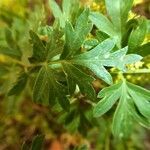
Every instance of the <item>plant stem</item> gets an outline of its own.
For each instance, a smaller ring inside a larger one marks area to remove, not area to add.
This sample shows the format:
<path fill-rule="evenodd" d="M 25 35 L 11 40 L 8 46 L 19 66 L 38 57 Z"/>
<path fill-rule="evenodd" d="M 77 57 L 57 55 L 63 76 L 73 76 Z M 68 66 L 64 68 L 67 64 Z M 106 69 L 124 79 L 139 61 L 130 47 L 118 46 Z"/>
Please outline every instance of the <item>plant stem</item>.
<path fill-rule="evenodd" d="M 26 70 L 28 69 L 26 68 L 30 68 L 38 66 L 49 65 L 57 64 L 66 63 L 71 63 L 71 61 L 69 60 L 57 60 L 49 62 L 43 62 L 35 64 L 25 64 L 22 62 L 18 60 L 11 58 L 10 58 L 12 62 L 21 66 Z M 121 73 L 123 77 L 123 74 L 150 74 L 150 69 L 138 69 L 136 70 L 130 70 L 126 72 L 121 72 L 117 71 L 115 72 L 111 72 L 111 74 L 120 74 Z"/>
<path fill-rule="evenodd" d="M 143 74 L 147 73 L 145 74 L 150 74 L 150 69 L 138 69 L 133 71 L 132 69 L 132 71 L 122 72 L 122 74 Z M 114 72 L 111 72 L 111 74 L 119 74 L 121 72 L 116 72 L 118 71 Z"/>

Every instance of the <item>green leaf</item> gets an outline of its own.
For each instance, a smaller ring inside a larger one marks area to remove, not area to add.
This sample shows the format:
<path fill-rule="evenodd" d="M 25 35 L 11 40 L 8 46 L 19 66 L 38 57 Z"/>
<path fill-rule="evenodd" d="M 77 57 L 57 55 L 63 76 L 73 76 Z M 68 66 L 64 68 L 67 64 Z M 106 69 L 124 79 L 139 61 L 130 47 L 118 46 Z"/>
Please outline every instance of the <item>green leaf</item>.
<path fill-rule="evenodd" d="M 31 150 L 42 150 L 44 139 L 44 135 L 40 135 L 36 136 L 33 140 L 31 148 Z"/>
<path fill-rule="evenodd" d="M 126 138 L 130 135 L 132 127 L 133 127 L 133 121 L 136 121 L 145 127 L 149 128 L 150 126 L 150 115 L 149 117 L 150 111 L 150 92 L 138 86 L 132 84 L 124 80 L 123 81 L 109 87 L 103 89 L 98 95 L 98 97 L 102 98 L 96 105 L 94 108 L 93 113 L 95 117 L 98 117 L 102 115 L 108 111 L 116 102 L 119 98 L 119 102 L 117 106 L 116 110 L 114 114 L 112 127 L 112 131 L 115 137 L 122 138 Z"/>
<path fill-rule="evenodd" d="M 77 19 L 74 29 L 73 26 L 72 27 L 71 23 L 67 22 L 65 28 L 65 41 L 66 41 L 64 50 L 62 54 L 61 58 L 64 58 L 69 57 L 77 53 L 81 46 L 85 40 L 86 37 L 90 32 L 92 28 L 92 24 L 88 22 L 90 21 L 88 20 L 89 14 L 89 9 L 85 9 Z"/>
<path fill-rule="evenodd" d="M 54 70 L 53 70 L 48 66 L 43 66 L 40 70 L 36 79 L 33 90 L 33 100 L 38 103 L 46 104 L 46 105 L 50 104 L 52 105 L 56 103 L 56 100 L 58 100 L 59 104 L 67 111 L 69 111 L 70 104 L 68 98 L 65 96 L 67 95 L 66 91 L 66 87 L 58 82 L 56 78 L 56 75 Z"/>
<path fill-rule="evenodd" d="M 18 49 L 16 50 L 20 51 L 21 54 L 21 52 L 19 48 L 18 44 L 16 40 L 13 36 L 13 34 L 12 30 L 11 30 L 7 28 L 5 30 L 5 37 L 8 47 L 12 48 L 13 49 Z"/>
<path fill-rule="evenodd" d="M 31 41 L 33 45 L 33 54 L 31 58 L 29 58 L 29 59 L 31 63 L 40 62 L 44 62 L 46 60 L 48 52 L 46 48 L 42 42 L 37 34 L 31 30 L 30 29 L 30 33 Z"/>
<path fill-rule="evenodd" d="M 120 99 L 119 103 L 116 110 L 113 118 L 112 131 L 115 137 L 122 138 L 128 138 L 131 133 L 131 131 L 133 127 L 133 119 L 131 115 L 128 110 L 126 102 L 126 100 L 127 102 L 126 97 L 122 97 L 124 98 Z M 126 96 L 125 94 L 124 96 Z"/>
<path fill-rule="evenodd" d="M 28 74 L 25 73 L 21 73 L 13 87 L 9 90 L 8 95 L 8 96 L 17 95 L 18 95 L 24 90 L 27 83 L 28 78 Z"/>
<path fill-rule="evenodd" d="M 127 82 L 127 84 L 128 88 L 133 90 L 137 92 L 135 93 L 137 93 L 144 97 L 150 97 L 150 91 L 144 88 L 137 85 L 133 84 L 129 82 Z M 150 99 L 146 99 L 149 100 L 150 102 Z"/>
<path fill-rule="evenodd" d="M 130 54 L 131 52 L 135 52 L 133 51 L 140 46 L 144 40 L 145 36 L 147 32 L 147 24 L 146 19 L 143 19 L 139 20 L 139 26 L 137 26 L 137 28 L 131 32 L 131 34 L 128 41 L 129 49 Z"/>
<path fill-rule="evenodd" d="M 93 24 L 96 25 L 97 28 L 101 31 L 107 34 L 108 36 L 109 34 L 111 38 L 112 37 L 117 34 L 115 34 L 115 33 L 113 24 L 106 18 L 108 17 L 106 17 L 102 14 L 97 12 L 93 12 L 89 15 L 91 16 L 89 17 Z"/>
<path fill-rule="evenodd" d="M 5 38 L 7 42 L 8 46 L 14 48 L 16 45 L 16 43 L 13 37 L 12 33 L 10 29 L 6 28 L 5 31 Z"/>
<path fill-rule="evenodd" d="M 98 40 L 94 39 L 88 39 L 90 40 L 86 40 L 84 43 L 83 48 L 88 49 L 88 50 L 98 45 L 99 44 Z"/>
<path fill-rule="evenodd" d="M 123 0 L 125 1 L 119 0 L 105 0 L 106 4 L 107 11 L 115 28 L 115 31 L 119 33 L 122 33 L 123 28 L 122 30 L 123 26 L 124 27 L 128 17 L 128 14 L 131 9 L 133 2 L 133 0 Z"/>
<path fill-rule="evenodd" d="M 0 47 L 0 53 L 2 53 L 3 54 L 19 60 L 20 60 L 22 56 L 22 52 L 19 47 L 17 42 L 14 38 L 12 33 L 10 29 L 6 28 L 5 31 L 5 38 L 8 46 L 4 47 Z"/>
<path fill-rule="evenodd" d="M 121 43 L 122 47 L 126 47 L 124 46 L 128 45 L 128 41 L 131 33 L 133 29 L 137 28 L 138 24 L 138 20 L 134 18 L 132 19 L 131 19 L 126 23 L 125 30 L 122 37 L 122 45 Z"/>
<path fill-rule="evenodd" d="M 118 99 L 120 95 L 119 90 L 117 91 L 116 89 L 113 94 L 105 97 L 96 104 L 96 106 L 95 106 L 93 111 L 94 117 L 99 117 L 106 113 L 107 111 L 111 109 L 114 104 L 115 104 Z"/>
<path fill-rule="evenodd" d="M 133 54 L 129 54 L 125 56 L 124 59 L 125 64 L 132 64 L 137 62 L 141 60 L 143 57 L 139 56 L 141 55 Z"/>
<path fill-rule="evenodd" d="M 53 17 L 57 18 L 61 18 L 62 16 L 62 12 L 58 4 L 57 4 L 55 0 L 49 0 L 49 4 L 51 9 L 53 13 L 53 15 L 56 15 Z"/>
<path fill-rule="evenodd" d="M 7 47 L 0 46 L 0 54 L 6 55 L 13 58 L 20 60 L 21 59 L 22 53 L 21 54 L 20 50 L 16 49 L 14 49 Z"/>
<path fill-rule="evenodd" d="M 72 60 L 73 63 L 84 66 L 90 69 L 95 75 L 109 84 L 112 84 L 112 78 L 108 71 L 104 68 L 104 66 L 111 67 L 115 67 L 121 70 L 125 71 L 126 69 L 126 64 L 135 62 L 141 60 L 142 57 L 135 55 L 126 56 L 127 50 L 128 50 L 127 47 L 123 48 L 123 49 L 112 52 L 113 47 L 114 49 L 115 44 L 115 40 L 109 39 L 107 39 L 91 50 L 82 54 L 75 56 Z"/>
<path fill-rule="evenodd" d="M 147 128 L 150 128 L 150 120 L 149 120 L 141 115 L 141 114 L 138 113 L 136 109 L 137 109 L 134 104 L 133 100 L 131 99 L 129 100 L 128 100 L 127 104 L 128 110 L 134 119 L 138 122 L 143 126 Z"/>
<path fill-rule="evenodd" d="M 137 54 L 138 54 L 144 57 L 150 55 L 150 42 L 147 43 L 140 46 L 135 50 Z"/>
<path fill-rule="evenodd" d="M 94 74 L 106 82 L 106 83 L 111 84 L 112 84 L 112 80 L 111 76 L 108 72 L 103 66 L 104 66 L 102 58 L 105 53 L 105 55 L 110 51 L 111 51 L 114 46 L 115 46 L 115 42 L 114 41 L 109 39 L 110 40 L 107 40 L 103 42 L 97 46 L 93 49 L 89 51 L 79 55 L 73 58 L 73 63 L 84 66 L 88 68 L 92 71 L 94 72 Z"/>
<path fill-rule="evenodd" d="M 120 93 L 120 97 L 119 102 L 117 106 L 117 108 L 114 114 L 112 127 L 112 131 L 115 137 L 122 138 L 126 138 L 130 136 L 128 135 L 130 135 L 133 124 L 131 123 L 133 123 L 133 119 L 131 115 L 128 110 L 127 105 L 128 98 L 126 82 L 124 81 L 123 80 L 120 90 L 118 92 Z"/>
<path fill-rule="evenodd" d="M 62 3 L 62 10 L 57 3 L 56 4 L 55 0 L 49 0 L 49 4 L 53 14 L 56 20 L 57 19 L 58 19 L 60 24 L 60 27 L 64 28 L 65 26 L 66 21 L 71 20 L 71 18 L 73 14 L 74 7 L 78 4 L 78 0 L 63 0 Z"/>
<path fill-rule="evenodd" d="M 105 33 L 111 37 L 117 39 L 117 43 L 118 48 L 121 48 L 122 43 L 122 41 L 124 45 L 124 43 L 127 41 L 124 41 L 126 38 L 127 37 L 126 32 L 126 25 L 128 17 L 128 14 L 131 9 L 133 2 L 133 0 L 123 0 L 125 1 L 119 0 L 105 0 L 106 6 L 106 7 L 110 20 L 102 14 L 97 12 L 91 13 L 90 15 L 90 19 L 96 26 L 99 30 Z"/>
<path fill-rule="evenodd" d="M 53 14 L 56 19 L 59 19 L 61 27 L 64 27 L 65 25 L 65 23 L 63 19 L 64 19 L 63 16 L 62 10 L 61 10 L 59 6 L 56 2 L 55 0 L 49 0 L 49 5 Z"/>
<path fill-rule="evenodd" d="M 50 60 L 55 56 L 60 54 L 61 53 L 62 53 L 64 46 L 64 40 L 62 40 L 63 32 L 57 28 L 55 29 L 54 27 L 49 37 L 49 40 L 46 46 L 46 48 L 48 52 L 48 54 L 47 59 Z"/>
<path fill-rule="evenodd" d="M 94 99 L 95 97 L 95 92 L 92 86 L 92 82 L 94 81 L 94 78 L 84 73 L 75 66 L 71 64 L 65 64 L 64 62 L 63 67 L 67 77 L 69 88 L 70 93 L 73 93 L 75 89 L 73 90 L 72 89 L 76 84 L 78 85 L 80 90 L 82 94 L 87 95 L 89 98 Z"/>
<path fill-rule="evenodd" d="M 103 32 L 99 31 L 97 31 L 96 34 L 96 38 L 98 39 L 99 43 L 104 41 L 105 40 L 109 38 L 109 36 Z"/>
<path fill-rule="evenodd" d="M 47 85 L 46 83 L 48 82 L 47 79 L 47 73 L 45 68 L 43 67 L 42 67 L 39 72 L 34 85 L 33 92 L 33 98 L 34 102 L 39 102 L 43 93 L 44 93 L 44 90 Z"/>
<path fill-rule="evenodd" d="M 68 113 L 66 115 L 65 121 L 65 125 L 67 125 L 73 122 L 75 118 L 77 115 L 76 109 L 75 111 L 74 109 L 72 110 Z"/>
<path fill-rule="evenodd" d="M 139 94 L 138 92 L 131 88 L 129 88 L 128 91 L 129 92 L 131 96 L 134 101 L 134 102 L 136 105 L 141 114 L 149 119 L 150 119 L 150 97 L 145 97 L 145 95 L 143 94 Z"/>
<path fill-rule="evenodd" d="M 63 0 L 62 5 L 63 14 L 65 19 L 65 20 L 69 19 L 70 14 L 72 6 L 72 0 Z"/>
<path fill-rule="evenodd" d="M 147 22 L 147 26 L 148 30 L 147 28 L 147 34 L 150 34 L 150 20 L 148 18 Z"/>
<path fill-rule="evenodd" d="M 115 93 L 117 89 L 118 90 L 121 86 L 122 82 L 119 82 L 119 83 L 111 85 L 111 86 L 103 88 L 98 94 L 98 98 L 103 98 L 107 96 L 111 96 L 110 95 Z"/>
<path fill-rule="evenodd" d="M 112 108 L 112 107 L 116 102 L 120 96 L 120 90 L 121 82 L 116 84 L 115 84 L 109 87 L 103 88 L 98 94 L 98 98 L 102 98 L 96 105 L 94 108 L 93 113 L 94 117 L 99 117 L 106 113 L 108 110 Z"/>

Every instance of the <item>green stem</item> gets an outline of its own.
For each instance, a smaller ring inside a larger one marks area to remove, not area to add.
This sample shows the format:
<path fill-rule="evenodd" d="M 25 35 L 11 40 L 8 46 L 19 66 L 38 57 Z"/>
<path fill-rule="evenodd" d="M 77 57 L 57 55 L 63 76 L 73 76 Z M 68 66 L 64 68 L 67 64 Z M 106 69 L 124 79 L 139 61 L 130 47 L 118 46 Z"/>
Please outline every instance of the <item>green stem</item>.
<path fill-rule="evenodd" d="M 25 64 L 18 60 L 11 58 L 12 62 L 21 66 L 26 70 L 28 69 L 26 68 L 30 68 L 38 66 L 49 65 L 57 64 L 66 63 L 71 63 L 71 60 L 57 60 L 49 62 L 43 62 L 35 64 Z M 114 72 L 111 72 L 111 74 L 121 74 L 121 75 L 124 79 L 123 74 L 150 74 L 150 69 L 136 69 L 138 70 L 134 70 L 125 72 L 116 72 L 118 71 Z"/>
<path fill-rule="evenodd" d="M 122 72 L 122 74 L 146 74 L 144 73 L 149 74 L 150 74 L 150 69 L 139 69 L 132 71 Z M 119 72 L 115 71 L 117 72 L 111 72 L 111 74 L 119 74 Z"/>

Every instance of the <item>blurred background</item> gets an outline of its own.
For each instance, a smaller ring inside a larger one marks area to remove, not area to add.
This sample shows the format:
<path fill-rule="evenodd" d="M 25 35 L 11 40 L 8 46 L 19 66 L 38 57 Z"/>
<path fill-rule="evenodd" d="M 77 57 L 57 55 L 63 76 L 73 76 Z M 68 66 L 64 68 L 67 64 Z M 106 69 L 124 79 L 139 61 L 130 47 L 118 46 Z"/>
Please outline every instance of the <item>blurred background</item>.
<path fill-rule="evenodd" d="M 21 96 L 16 96 L 8 97 L 6 94 L 14 82 L 19 71 L 17 68 L 16 71 L 12 63 L 12 59 L 3 55 L 0 55 L 0 150 L 17 150 L 21 149 L 23 142 L 26 141 L 30 144 L 34 136 L 40 134 L 45 134 L 44 149 L 49 150 L 72 150 L 83 145 L 87 145 L 92 150 L 121 150 L 125 149 L 132 150 L 150 150 L 150 131 L 147 130 L 136 124 L 135 130 L 129 140 L 120 143 L 114 140 L 111 134 L 110 128 L 111 118 L 111 114 L 104 115 L 99 121 L 97 127 L 89 125 L 86 130 L 79 133 L 76 129 L 77 120 L 72 121 L 72 124 L 64 124 L 63 120 L 66 115 L 64 112 L 60 111 L 60 108 L 55 108 L 51 109 L 40 105 L 34 104 L 31 99 L 31 93 L 30 89 L 26 89 Z M 22 58 L 25 63 L 27 61 L 25 56 L 30 54 L 32 52 L 32 48 L 29 42 L 29 30 L 32 29 L 37 32 L 40 32 L 39 27 L 53 24 L 54 19 L 51 13 L 51 11 L 48 5 L 48 0 L 0 0 L 0 47 L 8 44 L 6 40 L 7 36 L 11 37 L 11 42 L 9 42 L 12 46 L 16 45 L 25 51 L 26 55 Z M 133 8 L 130 14 L 130 18 L 140 15 L 150 19 L 150 0 L 135 0 Z M 135 83 L 144 87 L 150 89 L 150 78 L 149 73 L 145 73 L 142 74 L 126 75 L 126 78 L 133 83 Z M 106 13 L 104 1 L 100 0 L 80 0 L 80 6 L 88 5 L 93 10 L 99 11 L 103 13 Z M 146 57 L 144 60 L 130 67 L 131 70 L 142 68 L 143 69 L 150 69 L 150 57 Z M 99 90 L 106 85 L 97 79 L 95 85 L 95 89 Z M 150 34 L 147 34 L 145 41 L 150 41 Z M 9 29 L 10 33 L 6 36 L 6 29 Z M 56 0 L 59 5 L 61 5 L 61 0 Z M 115 79 L 118 80 L 120 76 L 116 76 Z M 41 35 L 41 38 L 47 38 Z M 84 128 L 80 129 L 84 130 Z"/>

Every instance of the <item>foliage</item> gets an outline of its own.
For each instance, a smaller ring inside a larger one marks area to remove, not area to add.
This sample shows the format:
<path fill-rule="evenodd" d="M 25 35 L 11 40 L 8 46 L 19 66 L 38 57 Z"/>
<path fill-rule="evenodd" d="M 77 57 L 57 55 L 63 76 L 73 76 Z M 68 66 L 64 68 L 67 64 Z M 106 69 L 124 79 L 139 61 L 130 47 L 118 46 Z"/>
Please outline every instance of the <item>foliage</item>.
<path fill-rule="evenodd" d="M 81 134 L 86 135 L 89 129 L 100 126 L 100 117 L 105 114 L 109 113 L 110 109 L 116 109 L 114 113 L 112 124 L 112 132 L 115 138 L 120 140 L 129 138 L 136 122 L 145 127 L 150 129 L 150 91 L 127 81 L 126 74 L 132 74 L 132 70 L 130 70 L 130 66 L 146 58 L 150 54 L 149 50 L 150 46 L 149 42 L 145 42 L 146 35 L 149 34 L 149 21 L 143 17 L 128 18 L 131 9 L 133 5 L 133 0 L 114 0 L 105 0 L 107 15 L 99 12 L 94 12 L 90 9 L 80 7 L 79 1 L 63 0 L 61 8 L 54 0 L 48 0 L 49 8 L 52 12 L 55 19 L 52 25 L 47 25 L 47 22 L 42 18 L 38 18 L 35 22 L 37 28 L 30 28 L 35 26 L 32 17 L 27 20 L 15 18 L 3 31 L 0 44 L 0 54 L 9 60 L 1 63 L 0 73 L 1 89 L 0 93 L 7 98 L 13 98 L 14 100 L 22 95 L 32 97 L 33 102 L 46 106 L 57 114 L 61 114 L 58 118 L 58 122 L 65 124 L 65 128 L 71 132 L 79 131 Z M 100 82 L 108 86 L 101 89 L 97 95 L 94 85 L 96 80 L 100 80 Z M 43 140 L 43 136 L 33 140 L 34 149 Z M 115 80 L 114 73 L 121 76 L 120 81 Z M 25 24 L 23 29 L 18 29 L 17 24 Z M 80 149 L 86 149 L 82 145 Z M 7 24 L 8 20 L 4 19 Z M 115 72 L 110 70 L 115 69 Z M 25 149 L 26 145 L 22 147 Z"/>
<path fill-rule="evenodd" d="M 94 111 L 94 116 L 98 117 L 102 115 L 108 111 L 116 102 L 119 99 L 118 105 L 114 114 L 113 123 L 112 127 L 113 133 L 116 137 L 128 137 L 128 135 L 133 125 L 133 120 L 135 120 L 144 126 L 148 128 L 150 127 L 149 117 L 150 111 L 149 105 L 150 92 L 140 87 L 125 81 L 121 82 L 113 85 L 102 90 L 100 92 L 98 95 L 99 98 L 104 98 L 95 106 Z"/>
<path fill-rule="evenodd" d="M 22 150 L 30 150 L 28 149 L 35 150 L 41 150 L 42 148 L 44 137 L 43 135 L 38 135 L 40 136 L 36 136 L 33 140 L 32 142 L 31 149 L 27 143 L 24 143 L 22 146 Z"/>

